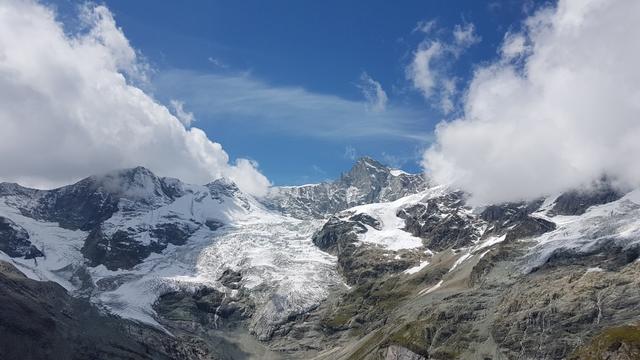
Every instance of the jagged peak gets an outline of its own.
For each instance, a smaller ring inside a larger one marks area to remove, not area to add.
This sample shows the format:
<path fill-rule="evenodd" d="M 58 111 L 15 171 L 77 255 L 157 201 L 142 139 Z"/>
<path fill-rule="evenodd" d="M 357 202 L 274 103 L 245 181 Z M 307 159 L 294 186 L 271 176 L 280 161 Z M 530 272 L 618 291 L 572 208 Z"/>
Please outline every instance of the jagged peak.
<path fill-rule="evenodd" d="M 168 197 L 163 190 L 161 179 L 150 170 L 142 166 L 137 166 L 130 168 L 118 169 L 95 175 L 85 178 L 73 184 L 54 190 L 56 192 L 63 193 L 74 192 L 93 192 L 110 194 L 118 198 L 128 198 L 134 200 L 143 200 L 147 202 L 154 201 L 153 199 Z"/>
<path fill-rule="evenodd" d="M 221 177 L 205 185 L 212 193 L 213 195 L 218 194 L 227 195 L 225 196 L 231 197 L 236 194 L 241 192 L 237 184 L 230 179 L 226 177 Z"/>
<path fill-rule="evenodd" d="M 141 166 L 136 166 L 136 167 L 120 169 L 114 170 L 103 174 L 98 176 L 105 177 L 120 177 L 139 178 L 143 178 L 147 177 L 152 178 L 158 178 L 152 171 L 145 167 Z"/>
<path fill-rule="evenodd" d="M 366 181 L 364 182 L 370 181 L 370 177 L 374 177 L 380 181 L 386 179 L 389 175 L 389 168 L 370 157 L 362 157 L 358 159 L 350 170 L 342 175 L 339 181 L 345 183 L 350 184 L 355 182 Z"/>
<path fill-rule="evenodd" d="M 39 191 L 39 190 L 31 188 L 25 187 L 17 183 L 13 182 L 1 182 L 0 185 L 0 195 L 10 195 L 23 194 L 28 192 L 32 192 Z"/>
<path fill-rule="evenodd" d="M 358 159 L 354 165 L 354 168 L 358 166 L 366 166 L 378 169 L 387 169 L 388 171 L 388 167 L 376 160 L 368 156 L 363 156 Z"/>
<path fill-rule="evenodd" d="M 209 185 L 222 186 L 230 188 L 238 188 L 236 183 L 232 180 L 226 177 L 221 177 L 217 179 L 216 179 L 206 185 Z"/>

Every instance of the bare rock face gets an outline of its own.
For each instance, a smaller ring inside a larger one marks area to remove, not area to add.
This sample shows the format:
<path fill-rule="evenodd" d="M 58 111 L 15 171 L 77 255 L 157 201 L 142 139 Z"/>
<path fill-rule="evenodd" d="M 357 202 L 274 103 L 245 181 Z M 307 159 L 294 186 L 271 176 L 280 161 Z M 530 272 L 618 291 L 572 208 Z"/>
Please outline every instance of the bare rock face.
<path fill-rule="evenodd" d="M 218 280 L 226 287 L 232 289 L 240 289 L 240 282 L 242 279 L 242 275 L 240 272 L 230 269 L 226 269 Z"/>
<path fill-rule="evenodd" d="M 586 339 L 605 329 L 638 317 L 640 301 L 640 289 L 637 276 L 640 270 L 639 264 L 631 264 L 617 272 L 594 271 L 585 273 L 585 268 L 569 266 L 527 276 L 504 292 L 495 310 L 495 321 L 492 326 L 492 336 L 512 357 L 522 353 L 531 358 L 538 356 L 555 359 L 567 358 Z"/>
<path fill-rule="evenodd" d="M 136 167 L 88 177 L 74 184 L 51 190 L 13 189 L 13 194 L 21 195 L 35 201 L 26 201 L 22 204 L 17 204 L 22 213 L 30 217 L 47 221 L 59 223 L 61 227 L 74 230 L 79 229 L 87 231 L 92 230 L 104 221 L 108 219 L 121 207 L 153 207 L 169 201 L 181 191 L 172 179 L 166 179 L 160 178 L 144 167 Z M 11 194 L 8 190 L 0 191 L 0 195 Z"/>
<path fill-rule="evenodd" d="M 499 234 L 525 220 L 542 205 L 543 199 L 528 202 L 506 203 L 487 206 L 480 214 L 480 218 L 487 222 L 490 226 L 487 230 L 488 233 L 492 233 Z"/>
<path fill-rule="evenodd" d="M 27 278 L 9 263 L 0 261 L 0 301 L 3 305 L 0 309 L 0 353 L 5 360 L 77 359 L 207 359 L 209 351 L 205 344 L 192 340 L 172 337 L 160 331 L 129 321 L 103 314 L 88 301 L 71 297 L 60 285 L 52 282 L 40 282 Z"/>
<path fill-rule="evenodd" d="M 631 360 L 640 358 L 640 327 L 632 325 L 613 327 L 605 329 L 600 333 L 589 340 L 572 354 L 569 359 L 573 360 L 586 359 Z"/>
<path fill-rule="evenodd" d="M 8 218 L 0 216 L 0 250 L 11 257 L 23 257 L 29 259 L 45 256 L 42 252 L 29 241 L 29 235 L 26 230 Z"/>
<path fill-rule="evenodd" d="M 384 360 L 426 360 L 426 358 L 411 351 L 403 347 L 394 345 L 388 347 L 385 355 Z"/>
<path fill-rule="evenodd" d="M 357 221 L 346 221 L 334 216 L 327 221 L 319 231 L 314 234 L 312 239 L 313 243 L 321 249 L 334 254 L 339 254 L 349 245 L 356 242 L 358 233 L 363 233 L 367 231 L 366 227 Z"/>
<path fill-rule="evenodd" d="M 236 321 L 245 319 L 249 317 L 253 310 L 252 305 L 245 299 L 240 296 L 233 297 L 225 295 L 225 293 L 212 288 L 204 287 L 192 293 L 182 292 L 170 292 L 161 296 L 154 306 L 155 310 L 166 319 L 176 322 L 196 322 L 201 325 L 215 327 L 220 326 L 225 322 L 233 320 Z"/>
<path fill-rule="evenodd" d="M 398 212 L 397 216 L 405 220 L 405 229 L 415 236 L 425 239 L 427 247 L 436 251 L 467 246 L 480 238 L 481 234 L 478 227 L 479 223 L 478 219 L 469 213 L 469 209 L 465 207 L 463 192 L 453 192 L 448 194 L 428 200 L 424 203 L 420 203 L 403 209 Z"/>
<path fill-rule="evenodd" d="M 122 230 L 117 230 L 111 235 L 105 234 L 101 228 L 97 228 L 90 232 L 82 248 L 82 253 L 92 266 L 103 264 L 110 270 L 129 269 L 140 263 L 152 253 L 158 253 L 165 249 L 169 244 L 183 245 L 192 234 L 199 229 L 200 224 L 193 224 L 176 222 L 158 224 L 150 229 L 137 229 L 129 228 Z M 149 241 L 145 243 L 135 238 L 139 232 L 148 232 Z"/>
<path fill-rule="evenodd" d="M 329 219 L 320 230 L 313 235 L 312 242 L 321 249 L 337 256 L 339 270 L 349 284 L 359 284 L 383 276 L 384 274 L 401 272 L 419 263 L 421 258 L 414 252 L 406 250 L 395 251 L 387 250 L 381 247 L 358 243 L 358 235 L 368 231 L 366 225 L 376 228 L 380 226 L 380 222 L 371 216 L 364 213 L 360 213 L 344 219 L 334 216 Z"/>
<path fill-rule="evenodd" d="M 579 215 L 584 214 L 589 207 L 596 205 L 605 204 L 617 200 L 622 197 L 624 193 L 612 187 L 606 182 L 601 182 L 590 188 L 574 190 L 569 191 L 562 194 L 558 197 L 551 211 L 551 213 L 559 215 Z"/>
<path fill-rule="evenodd" d="M 555 223 L 544 219 L 527 216 L 518 223 L 512 226 L 506 233 L 505 241 L 513 241 L 540 235 L 556 229 Z"/>

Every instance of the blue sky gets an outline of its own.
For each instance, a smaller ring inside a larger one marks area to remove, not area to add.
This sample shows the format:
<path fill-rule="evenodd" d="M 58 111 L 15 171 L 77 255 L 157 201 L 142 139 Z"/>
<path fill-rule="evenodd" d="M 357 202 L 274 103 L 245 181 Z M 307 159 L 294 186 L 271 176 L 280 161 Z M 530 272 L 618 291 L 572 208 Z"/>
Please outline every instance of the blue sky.
<path fill-rule="evenodd" d="M 476 41 L 458 54 L 442 60 L 438 70 L 456 79 L 458 98 L 476 66 L 493 60 L 506 32 L 517 30 L 521 21 L 536 6 L 530 1 L 364 1 L 192 1 L 187 6 L 179 2 L 117 0 L 104 2 L 131 43 L 144 57 L 153 70 L 147 89 L 157 99 L 170 107 L 171 100 L 181 101 L 185 111 L 193 113 L 195 121 L 192 125 L 204 130 L 211 139 L 222 144 L 232 158 L 243 157 L 257 160 L 262 172 L 275 184 L 299 184 L 335 178 L 350 166 L 356 156 L 369 155 L 393 166 L 415 172 L 420 171 L 419 159 L 431 140 L 434 127 L 439 121 L 454 118 L 460 108 L 446 114 L 412 85 L 405 73 L 421 43 L 438 39 L 444 43 L 453 41 L 452 33 L 457 26 L 473 25 Z M 388 98 L 383 110 L 368 102 L 362 89 L 366 77 L 379 84 Z M 58 8 L 61 21 L 71 27 L 76 14 L 75 1 L 56 0 L 48 2 Z M 419 31 L 419 25 L 434 21 L 430 32 Z"/>

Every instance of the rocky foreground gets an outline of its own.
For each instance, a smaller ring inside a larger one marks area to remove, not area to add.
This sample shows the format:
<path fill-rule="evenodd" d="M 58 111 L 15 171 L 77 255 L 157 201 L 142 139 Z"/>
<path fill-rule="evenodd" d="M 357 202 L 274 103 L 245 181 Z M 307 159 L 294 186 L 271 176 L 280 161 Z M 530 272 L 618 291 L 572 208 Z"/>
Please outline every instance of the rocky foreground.
<path fill-rule="evenodd" d="M 611 188 L 606 179 L 590 186 L 526 202 L 471 206 L 466 193 L 432 184 L 423 176 L 391 170 L 372 159 L 363 158 L 336 182 L 275 189 L 262 200 L 241 193 L 235 185 L 222 179 L 201 187 L 182 183 L 177 179 L 161 178 L 141 167 L 88 178 L 68 187 L 49 191 L 27 189 L 15 184 L 0 184 L 0 298 L 1 355 L 8 359 L 81 358 L 132 359 L 472 359 L 640 359 L 640 192 Z"/>

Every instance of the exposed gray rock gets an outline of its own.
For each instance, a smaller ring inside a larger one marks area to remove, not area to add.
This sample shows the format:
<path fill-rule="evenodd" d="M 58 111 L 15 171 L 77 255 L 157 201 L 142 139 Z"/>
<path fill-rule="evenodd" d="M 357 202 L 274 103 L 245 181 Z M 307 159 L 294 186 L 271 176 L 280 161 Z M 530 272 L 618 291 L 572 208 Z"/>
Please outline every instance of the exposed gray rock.
<path fill-rule="evenodd" d="M 335 216 L 330 218 L 319 231 L 314 234 L 312 238 L 313 243 L 321 249 L 330 253 L 335 254 L 338 258 L 338 269 L 345 278 L 348 283 L 353 284 L 361 283 L 387 274 L 400 272 L 418 264 L 423 253 L 410 250 L 391 251 L 375 245 L 358 243 L 358 234 L 364 233 L 368 231 L 365 224 L 379 229 L 380 224 L 378 220 L 366 214 L 357 214 L 345 220 Z"/>
<path fill-rule="evenodd" d="M 225 293 L 209 287 L 203 287 L 194 292 L 178 291 L 170 292 L 160 296 L 154 305 L 154 308 L 164 319 L 176 322 L 188 323 L 195 322 L 205 326 L 216 327 L 222 326 L 222 323 L 228 321 L 238 321 L 248 319 L 254 311 L 253 305 L 249 299 L 241 292 L 234 297 L 230 296 Z"/>
<path fill-rule="evenodd" d="M 249 209 L 250 205 L 248 201 L 234 182 L 226 178 L 221 178 L 215 180 L 209 184 L 205 185 L 208 189 L 212 198 L 222 203 L 224 201 L 224 197 L 235 198 L 241 200 L 245 209 Z"/>
<path fill-rule="evenodd" d="M 599 205 L 611 202 L 617 200 L 623 196 L 625 193 L 612 187 L 605 181 L 597 184 L 590 188 L 569 191 L 562 194 L 557 198 L 553 207 L 550 212 L 551 214 L 564 215 L 580 215 L 586 212 L 588 208 L 595 205 Z"/>
<path fill-rule="evenodd" d="M 386 354 L 384 360 L 426 360 L 426 358 L 411 351 L 403 347 L 395 345 L 392 345 L 387 348 Z"/>
<path fill-rule="evenodd" d="M 362 224 L 370 226 L 375 229 L 379 230 L 381 229 L 381 225 L 380 221 L 369 215 L 364 213 L 360 213 L 350 217 L 349 220 Z"/>
<path fill-rule="evenodd" d="M 507 229 L 527 219 L 529 215 L 538 210 L 543 203 L 543 199 L 528 202 L 506 203 L 486 206 L 480 214 L 480 218 L 490 224 L 486 232 L 497 235 L 501 234 Z"/>
<path fill-rule="evenodd" d="M 548 221 L 544 219 L 527 216 L 508 230 L 506 234 L 505 241 L 512 241 L 525 238 L 541 235 L 547 232 L 552 231 L 556 229 L 555 223 Z"/>
<path fill-rule="evenodd" d="M 313 235 L 312 239 L 313 243 L 321 249 L 328 252 L 335 254 L 342 252 L 341 250 L 345 248 L 349 245 L 357 241 L 357 234 L 362 233 L 367 231 L 366 227 L 355 221 L 346 221 L 334 216 L 326 222 L 320 230 Z"/>
<path fill-rule="evenodd" d="M 532 271 L 538 271 L 542 269 L 554 268 L 572 265 L 577 265 L 600 268 L 615 271 L 637 260 L 640 256 L 640 246 L 636 245 L 628 246 L 624 246 L 617 243 L 612 239 L 603 239 L 594 246 L 587 250 L 566 249 L 562 248 L 557 249 L 546 259 L 545 263 L 540 266 L 533 268 Z"/>
<path fill-rule="evenodd" d="M 287 358 L 305 358 L 305 351 L 328 351 L 324 359 L 444 359 L 577 358 L 574 352 L 602 333 L 640 318 L 640 297 L 638 281 L 640 249 L 630 239 L 617 236 L 635 223 L 633 204 L 619 207 L 608 216 L 597 217 L 585 226 L 588 243 L 575 238 L 575 247 L 560 247 L 563 237 L 552 238 L 556 243 L 534 254 L 532 241 L 522 241 L 556 229 L 556 224 L 532 214 L 540 209 L 542 200 L 486 206 L 480 213 L 465 204 L 465 193 L 452 192 L 403 207 L 396 214 L 405 221 L 405 230 L 424 239 L 424 245 L 437 254 L 425 255 L 426 248 L 392 251 L 378 245 L 358 241 L 359 235 L 382 228 L 379 218 L 356 211 L 335 212 L 359 204 L 391 200 L 418 191 L 427 184 L 423 176 L 393 172 L 371 159 L 361 159 L 352 170 L 333 183 L 280 189 L 279 195 L 263 200 L 268 207 L 303 218 L 332 216 L 312 237 L 313 244 L 337 256 L 337 268 L 349 286 L 335 285 L 325 303 L 309 302 L 283 292 L 270 293 L 242 287 L 256 274 L 234 266 L 217 278 L 222 287 L 164 293 L 154 305 L 159 322 L 181 336 L 182 347 L 151 330 L 131 324 L 137 335 L 112 335 L 111 330 L 121 330 L 119 319 L 108 317 L 108 325 L 96 347 L 117 359 L 121 352 L 134 351 L 132 358 L 200 358 L 211 355 L 211 347 L 198 342 L 201 336 L 210 344 L 225 344 L 215 351 L 215 356 L 235 358 L 259 354 L 242 350 L 226 337 L 240 327 Z M 14 184 L 0 184 L 0 196 L 29 216 L 48 221 L 60 221 L 65 228 L 90 231 L 82 251 L 91 266 L 103 264 L 110 269 L 130 269 L 151 254 L 161 252 L 168 244 L 183 245 L 195 231 L 215 231 L 225 224 L 215 219 L 194 220 L 194 214 L 180 217 L 171 212 L 150 225 L 130 225 L 129 218 L 151 213 L 160 204 L 168 204 L 188 191 L 177 179 L 159 178 L 141 167 L 87 179 L 71 186 L 50 191 L 27 189 Z M 90 270 L 77 264 L 52 271 L 78 287 L 76 295 L 112 291 L 140 276 L 137 272 L 120 273 L 93 283 Z M 582 214 L 591 206 L 619 198 L 621 194 L 604 189 L 596 193 L 570 192 L 559 197 L 549 214 Z M 29 243 L 29 233 L 0 220 L 0 246 L 23 250 Z M 51 299 L 41 300 L 30 315 L 45 313 L 57 324 L 67 325 L 52 309 L 58 309 L 53 302 L 65 297 L 57 289 L 35 290 L 29 287 L 27 293 L 47 294 Z M 237 186 L 225 179 L 211 182 L 201 194 L 223 202 L 226 197 L 243 198 Z M 619 356 L 637 351 L 632 343 L 616 340 L 604 353 Z M 20 328 L 21 323 L 8 330 L 25 333 L 50 334 L 48 320 L 33 320 L 47 331 Z M 614 219 L 617 212 L 629 215 L 619 225 L 600 228 L 594 225 Z M 482 240 L 505 234 L 505 241 L 478 248 Z M 91 333 L 96 330 L 81 321 L 68 325 Z M 71 314 L 70 321 L 87 316 L 92 323 L 103 321 L 103 317 Z M 430 263 L 410 274 L 403 271 L 426 260 Z M 7 288 L 0 277 L 0 297 Z M 75 341 L 76 333 L 63 333 L 71 341 Z M 536 257 L 537 262 L 527 262 L 527 256 Z M 142 344 L 154 347 L 140 352 Z M 257 306 L 265 301 L 269 307 Z"/>
<path fill-rule="evenodd" d="M 637 319 L 639 315 L 640 289 L 637 276 L 639 269 L 638 264 L 631 264 L 618 272 L 595 272 L 585 273 L 585 268 L 570 265 L 563 268 L 556 268 L 527 276 L 515 283 L 500 296 L 501 300 L 495 308 L 495 320 L 491 329 L 492 336 L 505 350 L 508 357 L 563 359 L 570 356 L 583 341 L 600 330 L 626 323 L 630 319 Z"/>
<path fill-rule="evenodd" d="M 231 289 L 239 289 L 241 285 L 240 283 L 242 279 L 242 275 L 240 272 L 231 270 L 232 269 L 226 269 L 218 280 L 225 286 Z"/>
<path fill-rule="evenodd" d="M 116 230 L 113 234 L 107 235 L 100 227 L 91 231 L 82 248 L 83 255 L 89 260 L 90 266 L 105 265 L 109 270 L 124 269 L 129 269 L 140 263 L 152 253 L 158 253 L 165 249 L 169 244 L 183 245 L 191 235 L 198 229 L 197 225 L 183 222 L 159 224 L 150 229 L 136 229 Z M 146 243 L 135 237 L 140 233 L 146 234 Z"/>
<path fill-rule="evenodd" d="M 215 231 L 224 226 L 225 225 L 223 222 L 213 219 L 208 219 L 205 221 L 205 225 L 212 231 Z"/>
<path fill-rule="evenodd" d="M 181 359 L 208 359 L 209 350 L 203 342 L 194 339 L 174 338 L 158 330 L 102 313 L 87 301 L 69 296 L 63 287 L 53 282 L 40 282 L 27 278 L 9 263 L 0 261 L 0 309 L 0 352 L 3 360 L 85 359 Z"/>
<path fill-rule="evenodd" d="M 28 232 L 23 228 L 11 220 L 7 218 L 0 216 L 0 250 L 11 257 L 23 257 L 27 259 L 30 259 L 44 256 L 44 254 L 35 246 L 30 242 Z"/>
<path fill-rule="evenodd" d="M 428 248 L 436 251 L 467 246 L 479 239 L 482 234 L 479 228 L 479 220 L 468 211 L 464 204 L 464 194 L 460 192 L 453 192 L 442 196 L 430 199 L 424 203 L 420 203 L 400 210 L 396 215 L 405 220 L 405 230 L 416 236 L 424 239 Z"/>

